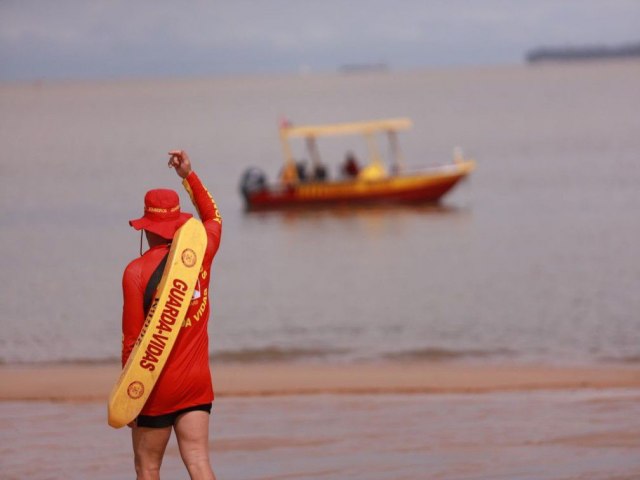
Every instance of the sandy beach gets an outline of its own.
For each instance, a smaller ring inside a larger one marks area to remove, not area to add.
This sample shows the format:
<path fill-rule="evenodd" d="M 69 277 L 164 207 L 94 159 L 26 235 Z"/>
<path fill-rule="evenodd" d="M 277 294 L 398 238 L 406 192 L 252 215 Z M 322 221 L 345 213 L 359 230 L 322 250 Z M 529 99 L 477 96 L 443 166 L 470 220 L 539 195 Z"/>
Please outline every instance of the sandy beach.
<path fill-rule="evenodd" d="M 325 394 L 406 394 L 429 393 L 479 393 L 517 391 L 629 388 L 640 388 L 640 368 L 632 366 L 589 366 L 499 365 L 483 365 L 387 362 L 368 364 L 315 364 L 295 363 L 231 364 L 213 365 L 212 374 L 216 397 L 236 397 Z M 59 365 L 6 365 L 0 367 L 0 400 L 97 401 L 105 400 L 120 371 L 119 365 L 85 365 L 63 364 Z"/>
<path fill-rule="evenodd" d="M 640 477 L 640 368 L 623 366 L 573 367 L 400 363 L 348 365 L 276 364 L 217 364 L 213 373 L 217 394 L 212 416 L 211 455 L 218 478 L 246 480 L 308 478 L 345 479 L 532 479 L 629 480 Z M 129 479 L 133 473 L 128 430 L 113 430 L 106 425 L 106 396 L 118 373 L 118 365 L 1 366 L 0 371 L 0 426 L 2 479 Z M 163 478 L 185 478 L 175 439 L 171 439 L 163 467 Z"/>

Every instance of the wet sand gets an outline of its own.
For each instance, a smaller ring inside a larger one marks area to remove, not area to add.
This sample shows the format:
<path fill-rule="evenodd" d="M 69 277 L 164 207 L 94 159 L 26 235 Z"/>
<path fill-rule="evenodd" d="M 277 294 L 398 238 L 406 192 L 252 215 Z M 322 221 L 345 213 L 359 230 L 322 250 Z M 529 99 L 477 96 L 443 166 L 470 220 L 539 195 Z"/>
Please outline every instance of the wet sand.
<path fill-rule="evenodd" d="M 562 366 L 489 364 L 483 365 L 390 362 L 375 364 L 306 364 L 302 363 L 228 364 L 215 365 L 212 370 L 216 397 L 329 394 L 485 393 L 489 392 L 576 389 L 640 388 L 640 369 L 636 366 Z M 119 373 L 119 365 L 50 365 L 0 366 L 0 400 L 100 401 L 106 398 Z"/>
<path fill-rule="evenodd" d="M 640 478 L 640 389 L 592 390 L 574 390 L 499 392 L 482 394 L 346 395 L 310 395 L 236 398 L 226 397 L 215 400 L 211 423 L 211 456 L 218 478 L 247 480 L 324 479 L 400 480 L 404 479 L 491 480 L 495 479 L 524 480 L 628 480 Z M 134 478 L 128 429 L 113 430 L 106 425 L 106 409 L 103 402 L 26 402 L 0 401 L 0 462 L 3 479 L 79 479 L 112 480 Z M 167 450 L 162 470 L 163 478 L 187 478 L 173 437 Z"/>
<path fill-rule="evenodd" d="M 640 368 L 619 366 L 575 367 L 516 365 L 484 365 L 399 363 L 348 365 L 272 364 L 221 364 L 213 369 L 217 395 L 212 417 L 211 456 L 220 479 L 421 479 L 604 479 L 627 480 L 640 477 Z M 132 479 L 132 459 L 128 428 L 114 430 L 106 425 L 106 397 L 119 371 L 118 365 L 0 366 L 0 465 L 3 479 Z M 171 440 L 163 467 L 163 478 L 186 478 L 175 440 Z"/>

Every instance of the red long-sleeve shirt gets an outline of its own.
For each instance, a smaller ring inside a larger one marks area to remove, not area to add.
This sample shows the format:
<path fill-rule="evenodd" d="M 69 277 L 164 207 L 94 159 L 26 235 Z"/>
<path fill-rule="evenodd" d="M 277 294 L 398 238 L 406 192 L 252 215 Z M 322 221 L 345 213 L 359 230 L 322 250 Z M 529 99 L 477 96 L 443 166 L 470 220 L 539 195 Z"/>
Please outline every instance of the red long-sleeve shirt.
<path fill-rule="evenodd" d="M 161 415 L 192 406 L 209 403 L 214 399 L 209 363 L 208 334 L 207 330 L 210 308 L 210 294 L 209 290 L 212 262 L 220 244 L 222 221 L 215 202 L 194 171 L 182 182 L 196 208 L 207 232 L 207 245 L 195 292 L 176 342 L 161 374 L 141 413 L 145 415 Z M 123 337 L 122 344 L 122 365 L 124 366 L 131 352 L 145 320 L 143 301 L 145 289 L 152 274 L 169 250 L 169 245 L 160 245 L 152 248 L 143 255 L 129 263 L 125 270 L 122 283 L 124 300 L 122 322 Z"/>

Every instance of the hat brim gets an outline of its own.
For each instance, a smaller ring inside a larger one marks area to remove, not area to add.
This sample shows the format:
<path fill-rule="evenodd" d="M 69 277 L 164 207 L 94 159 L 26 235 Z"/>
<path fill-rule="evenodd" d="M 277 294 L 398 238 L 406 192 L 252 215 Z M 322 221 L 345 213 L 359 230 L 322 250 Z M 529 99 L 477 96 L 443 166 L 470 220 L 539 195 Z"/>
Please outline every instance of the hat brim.
<path fill-rule="evenodd" d="M 174 219 L 161 221 L 157 220 L 152 220 L 144 216 L 138 219 L 130 220 L 129 223 L 135 230 L 139 230 L 143 229 L 156 234 L 166 239 L 172 239 L 176 232 L 185 222 L 194 216 L 188 213 L 180 213 L 179 217 Z"/>

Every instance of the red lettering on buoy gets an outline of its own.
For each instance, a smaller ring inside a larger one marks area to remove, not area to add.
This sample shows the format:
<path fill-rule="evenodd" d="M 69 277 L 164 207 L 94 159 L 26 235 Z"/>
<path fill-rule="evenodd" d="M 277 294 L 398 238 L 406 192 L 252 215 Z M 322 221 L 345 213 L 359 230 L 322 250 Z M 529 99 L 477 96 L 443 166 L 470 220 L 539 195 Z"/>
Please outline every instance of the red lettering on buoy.
<path fill-rule="evenodd" d="M 143 358 L 140 362 L 140 366 L 152 372 L 155 368 L 155 364 L 159 363 L 159 357 L 162 357 L 168 340 L 168 336 L 162 334 L 165 332 L 171 332 L 180 312 L 185 297 L 185 293 L 188 289 L 187 283 L 179 279 L 174 279 L 173 283 L 173 287 L 170 291 L 167 301 L 164 306 L 158 322 L 155 328 L 157 332 L 153 334 L 145 349 L 145 354 Z"/>

